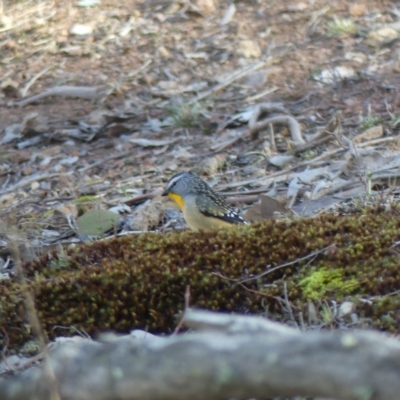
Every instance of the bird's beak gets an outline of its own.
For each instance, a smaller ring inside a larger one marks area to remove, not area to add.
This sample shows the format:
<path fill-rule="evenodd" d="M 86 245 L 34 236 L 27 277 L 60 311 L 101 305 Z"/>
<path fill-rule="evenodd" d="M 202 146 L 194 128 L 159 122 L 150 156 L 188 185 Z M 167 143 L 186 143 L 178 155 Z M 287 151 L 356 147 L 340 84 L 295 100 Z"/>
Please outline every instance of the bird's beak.
<path fill-rule="evenodd" d="M 168 195 L 168 191 L 166 190 L 164 190 L 161 195 L 162 196 L 167 196 Z"/>

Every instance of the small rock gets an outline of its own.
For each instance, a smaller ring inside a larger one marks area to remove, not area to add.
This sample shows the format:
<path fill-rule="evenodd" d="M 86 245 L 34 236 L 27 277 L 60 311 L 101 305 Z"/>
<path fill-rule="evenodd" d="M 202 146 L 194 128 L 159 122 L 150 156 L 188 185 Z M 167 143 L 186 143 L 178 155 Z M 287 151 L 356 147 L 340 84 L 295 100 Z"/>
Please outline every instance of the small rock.
<path fill-rule="evenodd" d="M 134 231 L 147 231 L 159 225 L 163 218 L 164 214 L 164 208 L 162 203 L 156 199 L 153 199 L 153 201 L 140 207 L 137 211 L 134 212 L 133 217 L 130 223 L 130 229 Z"/>
<path fill-rule="evenodd" d="M 213 0 L 197 0 L 193 3 L 198 10 L 205 15 L 209 15 L 213 13 L 215 10 L 215 6 Z"/>
<path fill-rule="evenodd" d="M 368 11 L 367 5 L 362 3 L 354 3 L 349 6 L 349 12 L 352 17 L 360 17 L 367 13 Z"/>
<path fill-rule="evenodd" d="M 201 162 L 199 166 L 196 170 L 200 175 L 204 174 L 210 176 L 214 176 L 218 169 L 223 165 L 226 160 L 226 156 L 222 155 L 217 155 L 215 156 L 206 158 Z"/>
<path fill-rule="evenodd" d="M 96 5 L 101 3 L 101 1 L 99 0 L 79 0 L 77 4 L 80 7 L 88 7 Z"/>
<path fill-rule="evenodd" d="M 330 84 L 338 80 L 342 80 L 348 78 L 354 77 L 355 76 L 355 72 L 353 68 L 343 67 L 344 66 L 339 66 L 332 69 L 328 69 L 321 71 L 321 72 L 318 76 L 314 76 L 315 79 L 321 82 L 326 84 Z"/>
<path fill-rule="evenodd" d="M 60 49 L 60 52 L 64 53 L 71 56 L 78 56 L 78 57 L 83 55 L 83 48 L 80 46 L 70 46 L 68 47 L 67 47 Z"/>
<path fill-rule="evenodd" d="M 32 182 L 31 186 L 31 190 L 33 191 L 39 189 L 40 187 L 40 183 L 36 181 L 34 182 Z"/>
<path fill-rule="evenodd" d="M 246 58 L 257 58 L 261 56 L 261 50 L 257 43 L 255 41 L 249 40 L 243 40 L 238 44 L 237 53 L 238 55 L 243 57 Z"/>
<path fill-rule="evenodd" d="M 69 30 L 69 34 L 77 36 L 80 36 L 89 35 L 93 33 L 93 29 L 90 25 L 80 24 L 73 24 Z"/>
<path fill-rule="evenodd" d="M 346 52 L 344 56 L 345 59 L 348 60 L 354 61 L 361 64 L 367 61 L 367 55 L 361 52 Z"/>
<path fill-rule="evenodd" d="M 27 167 L 22 170 L 22 174 L 25 176 L 30 175 L 33 173 L 33 168 L 31 167 Z"/>
<path fill-rule="evenodd" d="M 163 46 L 162 46 L 158 48 L 158 52 L 161 57 L 166 58 L 170 56 L 170 52 Z"/>
<path fill-rule="evenodd" d="M 355 305 L 354 303 L 349 301 L 344 301 L 340 306 L 338 310 L 338 316 L 341 318 L 345 316 L 347 316 L 351 314 L 355 311 Z"/>
<path fill-rule="evenodd" d="M 384 27 L 377 30 L 371 31 L 368 34 L 366 43 L 370 46 L 373 47 L 378 48 L 391 43 L 395 40 L 399 38 L 399 32 L 393 28 L 389 27 Z"/>

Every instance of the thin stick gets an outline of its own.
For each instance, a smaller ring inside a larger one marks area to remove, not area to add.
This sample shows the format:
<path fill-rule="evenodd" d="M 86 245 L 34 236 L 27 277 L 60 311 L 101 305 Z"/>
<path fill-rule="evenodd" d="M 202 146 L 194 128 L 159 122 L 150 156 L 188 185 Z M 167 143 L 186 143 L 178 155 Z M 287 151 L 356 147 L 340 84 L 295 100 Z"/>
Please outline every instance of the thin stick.
<path fill-rule="evenodd" d="M 38 341 L 39 349 L 44 354 L 44 372 L 48 380 L 50 387 L 50 396 L 52 400 L 62 400 L 59 393 L 57 381 L 53 370 L 50 365 L 46 344 L 47 338 L 39 320 L 33 295 L 27 283 L 27 281 L 24 277 L 24 272 L 18 246 L 18 239 L 15 237 L 11 237 L 11 250 L 18 279 L 21 290 L 21 294 L 23 298 L 28 321 L 33 333 Z"/>
<path fill-rule="evenodd" d="M 56 64 L 54 64 L 50 66 L 45 68 L 37 74 L 26 84 L 24 88 L 21 89 L 21 95 L 23 98 L 26 97 L 32 85 L 42 76 L 50 70 L 56 66 Z"/>
<path fill-rule="evenodd" d="M 297 321 L 295 320 L 293 312 L 288 298 L 287 287 L 287 286 L 286 282 L 283 282 L 284 298 L 286 307 L 289 314 L 291 320 L 299 330 L 299 327 Z"/>
<path fill-rule="evenodd" d="M 19 182 L 15 184 L 11 187 L 7 189 L 3 190 L 0 191 L 0 195 L 3 195 L 14 191 L 32 183 L 33 182 L 40 181 L 51 178 L 56 177 L 57 177 L 64 174 L 66 175 L 70 175 L 73 173 L 71 172 L 65 172 L 61 173 L 50 173 L 37 176 L 32 176 L 26 179 L 24 179 Z"/>
<path fill-rule="evenodd" d="M 108 161 L 112 160 L 117 159 L 128 156 L 128 155 L 132 154 L 132 151 L 130 150 L 124 152 L 112 155 L 109 156 L 102 159 L 79 170 L 79 173 L 86 172 L 91 169 L 96 167 L 100 165 L 102 165 Z"/>
<path fill-rule="evenodd" d="M 203 92 L 196 96 L 193 100 L 189 101 L 189 105 L 203 99 L 224 88 L 228 86 L 232 83 L 265 66 L 270 59 L 264 59 L 266 60 L 259 61 L 248 66 L 247 66 L 241 70 L 235 72 L 230 76 L 222 82 L 218 84 L 211 89 Z"/>
<path fill-rule="evenodd" d="M 244 101 L 246 103 L 250 103 L 270 94 L 278 90 L 278 87 L 274 87 L 272 88 L 266 89 L 266 90 L 256 94 L 256 95 L 251 96 L 247 97 Z"/>
<path fill-rule="evenodd" d="M 249 281 L 258 279 L 267 275 L 279 269 L 287 267 L 298 263 L 313 257 L 324 252 L 336 244 L 330 244 L 330 245 L 320 250 L 314 252 L 310 254 L 292 261 L 280 265 L 270 269 L 260 274 L 253 277 L 247 278 L 238 282 L 238 284 L 241 284 Z"/>
<path fill-rule="evenodd" d="M 181 317 L 179 322 L 176 327 L 172 335 L 172 336 L 178 334 L 179 331 L 182 327 L 184 323 L 185 315 L 186 310 L 188 310 L 190 306 L 190 285 L 187 285 L 184 297 L 185 301 L 184 308 L 184 310 Z"/>
<path fill-rule="evenodd" d="M 105 99 L 114 89 L 113 87 L 106 85 L 102 85 L 97 87 L 79 86 L 62 86 L 50 88 L 45 90 L 41 93 L 15 103 L 17 105 L 21 107 L 37 101 L 50 96 L 67 97 L 78 98 L 95 101 L 96 102 Z"/>

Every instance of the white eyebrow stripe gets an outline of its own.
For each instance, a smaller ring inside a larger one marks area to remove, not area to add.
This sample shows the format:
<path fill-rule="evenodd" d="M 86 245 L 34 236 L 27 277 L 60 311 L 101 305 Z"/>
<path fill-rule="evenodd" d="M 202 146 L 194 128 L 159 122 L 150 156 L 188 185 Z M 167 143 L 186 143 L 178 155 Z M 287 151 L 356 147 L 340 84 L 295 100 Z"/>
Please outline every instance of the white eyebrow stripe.
<path fill-rule="evenodd" d="M 170 189 L 171 186 L 178 181 L 183 177 L 185 173 L 184 172 L 180 174 L 179 174 L 169 180 L 171 181 L 168 182 L 167 189 L 167 190 Z"/>

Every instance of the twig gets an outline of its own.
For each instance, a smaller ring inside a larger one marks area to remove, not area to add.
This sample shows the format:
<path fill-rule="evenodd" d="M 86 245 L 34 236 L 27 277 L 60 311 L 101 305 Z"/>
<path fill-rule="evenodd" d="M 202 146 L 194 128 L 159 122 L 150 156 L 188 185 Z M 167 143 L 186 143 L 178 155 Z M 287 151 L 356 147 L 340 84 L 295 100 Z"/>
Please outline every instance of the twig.
<path fill-rule="evenodd" d="M 283 287 L 285 306 L 286 304 L 287 311 L 289 314 L 290 319 L 295 325 L 299 330 L 299 327 L 297 321 L 295 320 L 293 312 L 288 298 L 287 287 L 287 286 L 286 282 L 283 282 Z"/>
<path fill-rule="evenodd" d="M 49 383 L 50 389 L 50 400 L 61 400 L 60 394 L 59 394 L 57 381 L 53 370 L 51 367 L 46 347 L 47 339 L 40 323 L 37 312 L 33 295 L 24 276 L 24 272 L 18 246 L 18 239 L 15 237 L 10 237 L 11 250 L 17 275 L 21 289 L 21 294 L 24 300 L 24 304 L 26 309 L 26 313 L 29 324 L 38 342 L 39 349 L 44 355 L 45 360 L 43 368 L 44 368 L 44 374 Z"/>
<path fill-rule="evenodd" d="M 279 89 L 278 87 L 275 87 L 267 89 L 266 90 L 256 94 L 257 95 L 250 96 L 245 99 L 244 100 L 245 103 L 250 103 L 257 100 L 274 92 Z"/>
<path fill-rule="evenodd" d="M 140 195 L 139 195 L 125 201 L 124 204 L 131 206 L 136 204 L 141 203 L 147 200 L 150 200 L 154 198 L 162 193 L 161 191 L 155 191 Z"/>
<path fill-rule="evenodd" d="M 187 285 L 184 297 L 185 301 L 184 308 L 181 318 L 175 329 L 173 333 L 173 335 L 177 335 L 179 331 L 182 327 L 184 323 L 185 315 L 186 310 L 188 310 L 190 306 L 190 285 Z"/>
<path fill-rule="evenodd" d="M 370 145 L 374 145 L 378 144 L 383 143 L 394 141 L 398 141 L 400 139 L 397 137 L 386 137 L 382 138 L 372 139 L 372 140 L 360 143 L 357 144 L 358 147 L 366 147 Z"/>
<path fill-rule="evenodd" d="M 249 288 L 244 285 L 239 283 L 239 286 L 243 288 L 245 290 L 251 293 L 259 295 L 264 297 L 271 298 L 275 298 L 275 297 L 266 293 L 264 293 L 260 291 L 252 289 Z"/>
<path fill-rule="evenodd" d="M 201 93 L 188 103 L 191 104 L 203 99 L 224 88 L 228 86 L 232 83 L 265 66 L 270 60 L 268 57 L 267 59 L 259 61 L 248 66 L 239 71 L 234 72 L 234 73 L 222 82 L 218 84 L 211 89 Z"/>
<path fill-rule="evenodd" d="M 21 89 L 21 97 L 26 97 L 32 85 L 42 76 L 50 70 L 56 66 L 55 64 L 45 68 L 37 74 L 29 81 L 27 83 L 24 88 Z"/>
<path fill-rule="evenodd" d="M 266 128 L 269 124 L 278 123 L 287 125 L 290 131 L 293 140 L 296 145 L 300 146 L 306 143 L 302 136 L 301 129 L 300 125 L 296 119 L 289 115 L 279 115 L 268 118 L 256 124 L 254 120 L 249 122 L 250 130 L 249 134 L 253 140 L 258 138 L 258 133 Z M 258 113 L 255 113 L 256 120 L 263 110 L 260 106 Z"/>
<path fill-rule="evenodd" d="M 2 353 L 1 351 L 3 361 L 7 364 L 6 355 L 9 343 L 9 337 L 7 333 L 3 327 L 1 330 L 4 337 L 4 340 L 5 342 L 3 346 Z"/>
<path fill-rule="evenodd" d="M 336 244 L 331 244 L 320 250 L 314 252 L 310 254 L 292 261 L 288 262 L 272 268 L 258 275 L 248 278 L 242 280 L 237 283 L 239 284 L 244 283 L 249 281 L 258 279 L 267 275 L 279 269 L 287 267 L 298 263 L 314 257 L 324 252 Z"/>
<path fill-rule="evenodd" d="M 79 169 L 79 173 L 87 172 L 87 171 L 100 165 L 103 165 L 108 161 L 117 159 L 128 156 L 133 153 L 132 152 L 131 150 L 120 153 L 111 155 L 102 159 L 81 169 Z"/>
<path fill-rule="evenodd" d="M 61 172 L 57 173 L 49 173 L 41 175 L 35 175 L 24 179 L 15 184 L 11 187 L 7 189 L 3 190 L 0 191 L 0 195 L 3 195 L 14 191 L 32 183 L 33 182 L 39 181 L 55 177 L 57 177 L 64 174 L 65 175 L 70 175 L 73 173 L 71 172 L 65 172 L 59 173 Z"/>
<path fill-rule="evenodd" d="M 300 330 L 304 332 L 306 331 L 306 327 L 304 322 L 303 313 L 300 311 L 298 315 L 299 315 L 300 326 Z"/>
<path fill-rule="evenodd" d="M 329 121 L 325 127 L 319 132 L 307 143 L 299 144 L 295 147 L 294 152 L 297 153 L 316 147 L 330 140 L 334 137 L 334 133 L 340 125 L 341 112 L 337 112 Z"/>
<path fill-rule="evenodd" d="M 127 76 L 128 79 L 132 79 L 133 78 L 148 67 L 152 62 L 153 60 L 151 59 L 147 59 L 141 67 L 129 73 Z"/>
<path fill-rule="evenodd" d="M 79 98 L 83 99 L 90 100 L 97 102 L 106 98 L 115 89 L 110 85 L 103 85 L 95 87 L 80 86 L 82 87 L 68 86 L 61 86 L 47 89 L 41 93 L 20 101 L 14 104 L 22 107 L 31 103 L 50 96 L 67 97 Z"/>

